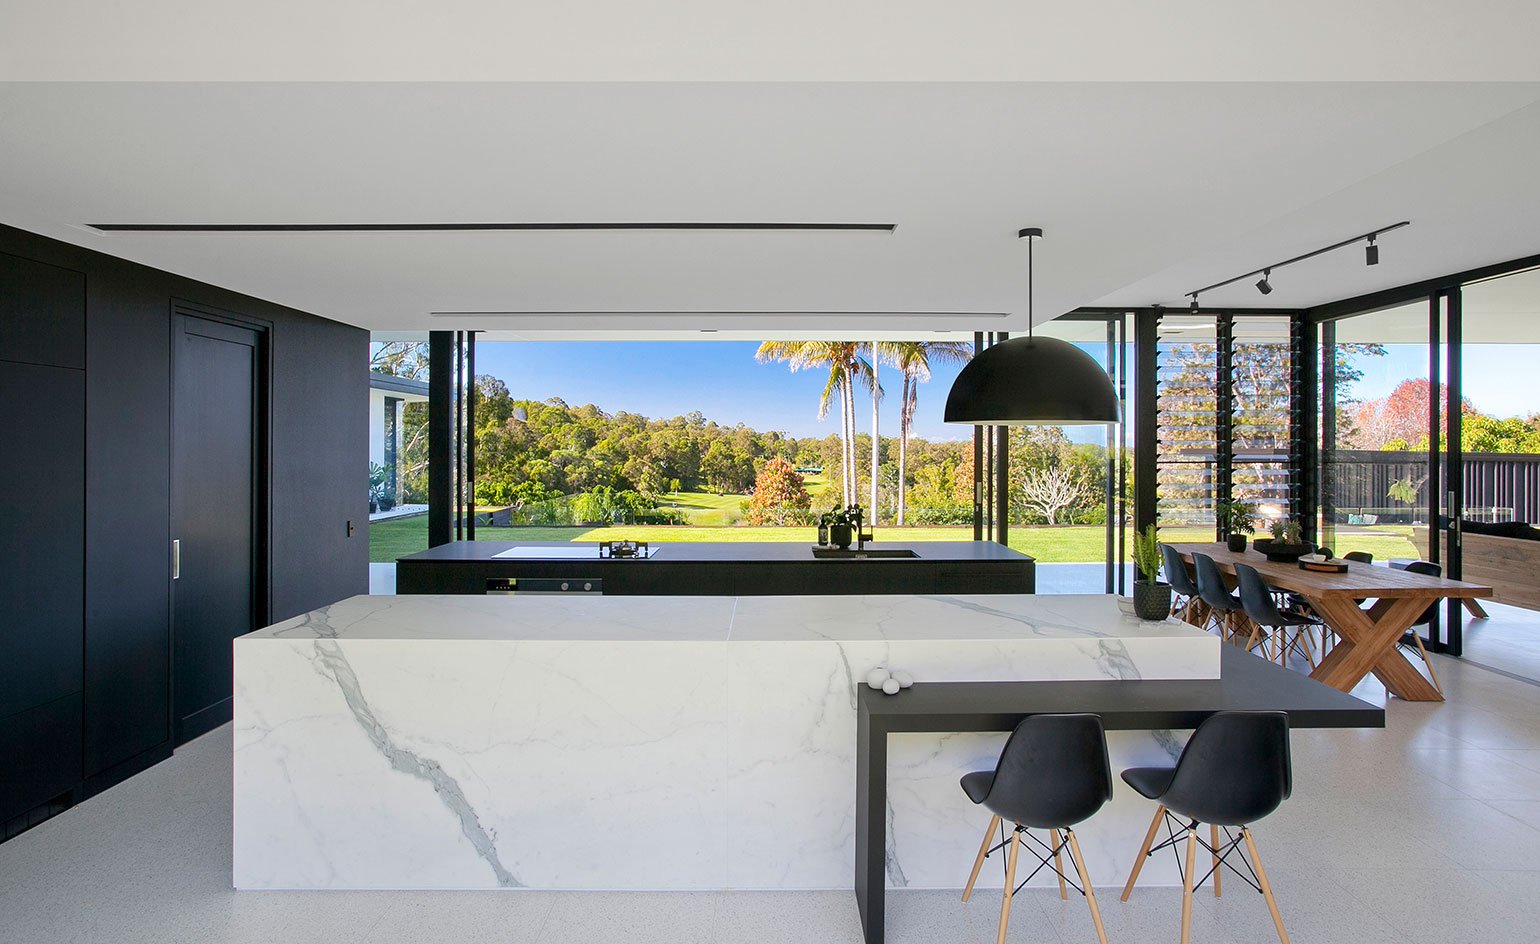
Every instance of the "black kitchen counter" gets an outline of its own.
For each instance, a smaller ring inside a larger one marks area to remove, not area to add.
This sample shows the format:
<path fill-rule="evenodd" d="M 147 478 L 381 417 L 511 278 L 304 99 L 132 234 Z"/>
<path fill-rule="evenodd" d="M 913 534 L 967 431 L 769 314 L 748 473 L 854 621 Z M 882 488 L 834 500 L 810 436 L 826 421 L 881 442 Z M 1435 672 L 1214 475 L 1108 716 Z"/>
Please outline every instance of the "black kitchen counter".
<path fill-rule="evenodd" d="M 597 544 L 544 541 L 456 541 L 397 559 L 397 593 L 486 593 L 488 580 L 523 579 L 600 580 L 607 595 L 739 595 L 949 593 L 1029 593 L 1035 591 L 1035 563 L 1031 557 L 992 542 L 872 542 L 871 549 L 914 551 L 915 557 L 814 558 L 811 539 L 807 542 L 686 542 L 653 544 L 647 560 L 600 559 Z M 591 548 L 592 558 L 567 557 L 499 559 L 495 555 L 516 547 Z"/>

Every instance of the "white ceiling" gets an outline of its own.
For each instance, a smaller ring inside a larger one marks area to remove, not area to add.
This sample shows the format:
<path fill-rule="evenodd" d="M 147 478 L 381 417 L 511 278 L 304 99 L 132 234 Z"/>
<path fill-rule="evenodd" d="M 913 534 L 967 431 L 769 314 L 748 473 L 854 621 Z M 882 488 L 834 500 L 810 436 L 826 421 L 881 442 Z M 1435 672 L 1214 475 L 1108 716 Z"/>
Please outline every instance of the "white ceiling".
<path fill-rule="evenodd" d="M 1382 265 L 1367 269 L 1356 247 L 1276 273 L 1268 305 L 1300 307 L 1540 251 L 1540 84 L 1158 83 L 535 84 L 53 83 L 0 83 L 0 221 L 381 331 L 474 327 L 508 337 L 758 337 L 781 334 L 913 335 L 938 329 L 1022 331 L 1026 307 L 1025 253 L 1015 229 L 1038 224 L 1048 235 L 1037 247 L 1037 320 L 1083 305 L 1183 304 L 1185 291 L 1404 218 L 1413 226 L 1382 237 Z M 471 233 L 391 235 L 100 235 L 83 223 L 281 223 L 611 221 L 895 222 L 896 233 Z M 1262 297 L 1246 284 L 1203 298 L 1205 305 L 1258 305 Z M 521 315 L 434 317 L 433 312 L 525 312 Z M 1007 313 L 1007 318 L 937 316 L 936 312 Z"/>
<path fill-rule="evenodd" d="M 1530 0 L 1292 0 L 1286 3 L 1245 0 L 1098 0 L 1092 4 L 1057 0 L 563 0 L 161 0 L 6 0 L 0 4 L 0 80 L 813 81 L 1242 81 L 1540 80 L 1534 37 L 1540 34 L 1540 5 Z"/>

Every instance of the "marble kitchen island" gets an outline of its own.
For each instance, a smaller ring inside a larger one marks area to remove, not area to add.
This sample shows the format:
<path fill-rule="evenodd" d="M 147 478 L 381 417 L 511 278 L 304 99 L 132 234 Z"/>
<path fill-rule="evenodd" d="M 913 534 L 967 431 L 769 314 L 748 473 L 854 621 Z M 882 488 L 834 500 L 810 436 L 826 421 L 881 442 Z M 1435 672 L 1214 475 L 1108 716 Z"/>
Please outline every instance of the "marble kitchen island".
<path fill-rule="evenodd" d="M 920 681 L 1215 679 L 1220 671 L 1220 640 L 1181 623 L 1142 623 L 1122 616 L 1111 596 L 1030 596 L 499 597 L 357 596 L 235 640 L 234 883 L 238 888 L 816 889 L 850 887 L 855 851 L 856 687 L 874 665 L 908 669 Z M 892 886 L 961 887 L 988 817 L 962 797 L 957 776 L 992 764 L 1005 735 L 914 733 L 890 738 L 886 877 Z M 1078 831 L 1097 884 L 1120 882 L 1147 823 L 1151 808 L 1121 786 L 1112 804 Z M 1113 765 L 1168 762 L 1182 740 L 1168 731 L 1110 733 Z M 1150 881 L 1177 881 L 1169 863 L 1157 858 L 1145 870 Z"/>

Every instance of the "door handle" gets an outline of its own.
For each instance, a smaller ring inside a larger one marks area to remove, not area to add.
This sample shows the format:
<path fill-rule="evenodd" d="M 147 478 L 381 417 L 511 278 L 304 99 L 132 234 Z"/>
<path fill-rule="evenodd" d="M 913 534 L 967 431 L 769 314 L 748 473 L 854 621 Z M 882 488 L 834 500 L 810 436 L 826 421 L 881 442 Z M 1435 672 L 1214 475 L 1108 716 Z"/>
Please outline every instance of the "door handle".
<path fill-rule="evenodd" d="M 180 562 L 181 552 L 179 539 L 173 539 L 171 543 L 171 580 L 178 580 L 180 577 Z"/>

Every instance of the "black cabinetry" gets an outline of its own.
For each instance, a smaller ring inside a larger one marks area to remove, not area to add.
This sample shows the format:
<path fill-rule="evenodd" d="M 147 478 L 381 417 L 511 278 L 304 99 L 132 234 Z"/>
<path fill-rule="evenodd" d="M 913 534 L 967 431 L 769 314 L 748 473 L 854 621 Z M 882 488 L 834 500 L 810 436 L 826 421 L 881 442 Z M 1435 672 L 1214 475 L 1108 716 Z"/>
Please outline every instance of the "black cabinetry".
<path fill-rule="evenodd" d="M 82 777 L 81 736 L 83 673 L 85 466 L 84 278 L 81 273 L 0 254 L 0 412 L 6 424 L 0 473 L 0 759 L 0 825 L 74 788 Z"/>

